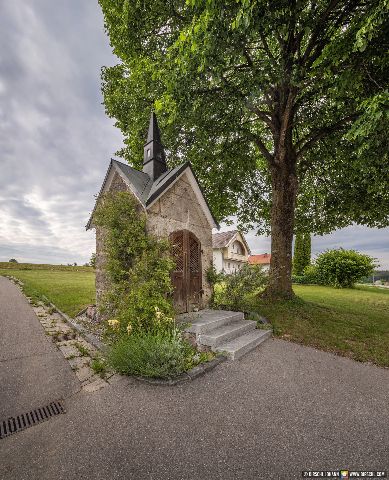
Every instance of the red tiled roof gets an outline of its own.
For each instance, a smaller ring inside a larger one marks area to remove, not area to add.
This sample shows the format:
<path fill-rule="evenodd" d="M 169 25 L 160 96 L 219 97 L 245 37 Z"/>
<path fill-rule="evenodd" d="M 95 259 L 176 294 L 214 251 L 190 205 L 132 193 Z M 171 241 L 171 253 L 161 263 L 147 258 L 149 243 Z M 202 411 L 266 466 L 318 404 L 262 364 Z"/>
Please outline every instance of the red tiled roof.
<path fill-rule="evenodd" d="M 265 253 L 266 254 L 250 255 L 248 259 L 249 264 L 270 264 L 271 256 L 271 254 Z"/>

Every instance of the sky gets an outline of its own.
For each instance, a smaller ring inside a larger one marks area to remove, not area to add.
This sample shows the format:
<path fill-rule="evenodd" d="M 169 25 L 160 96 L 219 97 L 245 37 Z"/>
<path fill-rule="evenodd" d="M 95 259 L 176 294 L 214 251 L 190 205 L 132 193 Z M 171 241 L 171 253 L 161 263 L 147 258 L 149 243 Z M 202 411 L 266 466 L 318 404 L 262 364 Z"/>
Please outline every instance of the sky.
<path fill-rule="evenodd" d="M 113 125 L 114 121 L 105 115 L 100 87 L 100 68 L 119 62 L 113 55 L 104 29 L 101 11 L 96 0 L 15 0 L 0 2 L 0 132 L 0 262 L 15 258 L 20 262 L 47 263 L 86 263 L 95 249 L 94 231 L 86 232 L 85 227 L 110 160 L 123 143 L 121 133 Z M 356 249 L 377 258 L 382 268 L 389 268 L 389 229 L 377 230 L 359 226 L 352 226 L 312 240 L 313 255 L 328 248 L 342 247 Z M 254 232 L 250 232 L 245 236 L 253 253 L 270 252 L 270 238 L 256 236 Z"/>

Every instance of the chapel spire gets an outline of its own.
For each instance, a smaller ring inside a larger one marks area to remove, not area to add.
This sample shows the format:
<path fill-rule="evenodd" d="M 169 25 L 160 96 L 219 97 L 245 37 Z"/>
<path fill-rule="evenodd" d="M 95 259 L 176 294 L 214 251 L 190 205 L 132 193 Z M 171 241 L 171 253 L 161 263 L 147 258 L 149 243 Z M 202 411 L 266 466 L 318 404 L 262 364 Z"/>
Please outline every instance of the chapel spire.
<path fill-rule="evenodd" d="M 148 174 L 153 181 L 160 177 L 163 173 L 167 171 L 167 167 L 165 154 L 163 145 L 162 145 L 160 133 L 156 116 L 154 112 L 151 113 L 147 139 L 144 149 L 143 172 Z"/>

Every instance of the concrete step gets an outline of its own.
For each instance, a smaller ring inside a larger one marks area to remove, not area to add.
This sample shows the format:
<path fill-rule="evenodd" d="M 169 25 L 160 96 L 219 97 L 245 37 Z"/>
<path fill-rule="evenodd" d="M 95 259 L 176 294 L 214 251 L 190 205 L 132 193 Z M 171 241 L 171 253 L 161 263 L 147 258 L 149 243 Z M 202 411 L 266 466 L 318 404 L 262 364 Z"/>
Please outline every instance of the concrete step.
<path fill-rule="evenodd" d="M 241 336 L 250 331 L 255 330 L 256 325 L 256 321 L 246 320 L 239 320 L 217 328 L 209 332 L 198 336 L 198 340 L 200 344 L 208 346 L 215 347 L 223 343 L 228 342 Z"/>
<path fill-rule="evenodd" d="M 272 335 L 272 330 L 267 330 L 257 329 L 252 331 L 230 341 L 219 345 L 215 347 L 212 347 L 212 350 L 218 352 L 224 352 L 230 359 L 235 360 L 241 357 L 247 353 L 252 350 Z"/>
<path fill-rule="evenodd" d="M 237 321 L 243 320 L 244 316 L 242 312 L 237 312 L 218 310 L 202 310 L 198 312 L 194 312 L 178 316 L 177 320 L 180 322 L 192 324 L 186 329 L 187 332 L 196 334 L 197 335 L 204 334 L 209 332 L 224 325 L 227 325 Z"/>

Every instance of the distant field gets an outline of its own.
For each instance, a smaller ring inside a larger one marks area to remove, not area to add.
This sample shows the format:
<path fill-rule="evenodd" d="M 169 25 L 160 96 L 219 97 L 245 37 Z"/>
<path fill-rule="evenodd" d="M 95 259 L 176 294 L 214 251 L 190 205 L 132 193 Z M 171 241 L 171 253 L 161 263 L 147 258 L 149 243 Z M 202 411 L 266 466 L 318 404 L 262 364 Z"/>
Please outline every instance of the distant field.
<path fill-rule="evenodd" d="M 11 275 L 21 280 L 24 284 L 24 291 L 27 295 L 39 300 L 44 295 L 62 311 L 71 317 L 73 317 L 87 305 L 95 303 L 95 275 L 94 270 L 90 267 L 72 267 L 56 265 L 14 264 L 4 263 L 0 263 L 0 275 Z"/>
<path fill-rule="evenodd" d="M 72 266 L 62 265 L 42 264 L 22 263 L 4 262 L 0 262 L 0 270 L 39 270 L 72 271 L 72 272 L 76 271 L 93 272 L 93 268 L 88 266 Z"/>

